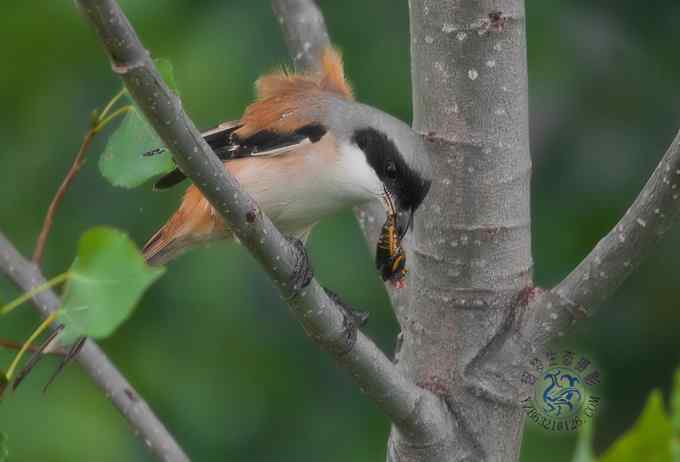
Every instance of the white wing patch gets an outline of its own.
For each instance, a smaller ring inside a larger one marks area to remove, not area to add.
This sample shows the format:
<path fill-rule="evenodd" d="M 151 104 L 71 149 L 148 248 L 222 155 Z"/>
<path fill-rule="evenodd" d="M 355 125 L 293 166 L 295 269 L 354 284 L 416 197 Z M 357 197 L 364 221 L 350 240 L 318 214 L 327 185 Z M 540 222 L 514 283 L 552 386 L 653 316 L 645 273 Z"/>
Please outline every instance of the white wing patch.
<path fill-rule="evenodd" d="M 283 154 L 299 148 L 312 143 L 309 138 L 305 138 L 298 142 L 284 146 L 278 147 L 273 149 L 256 152 L 252 152 L 251 156 L 255 157 L 270 156 L 275 156 Z"/>

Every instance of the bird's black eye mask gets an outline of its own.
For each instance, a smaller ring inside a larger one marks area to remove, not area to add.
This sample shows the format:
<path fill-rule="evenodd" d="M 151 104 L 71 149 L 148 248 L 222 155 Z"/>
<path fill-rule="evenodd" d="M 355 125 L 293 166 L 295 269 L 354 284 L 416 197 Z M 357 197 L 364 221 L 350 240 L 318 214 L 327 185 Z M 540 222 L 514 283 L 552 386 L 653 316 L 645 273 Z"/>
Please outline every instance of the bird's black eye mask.
<path fill-rule="evenodd" d="M 424 178 L 408 166 L 392 141 L 383 133 L 370 128 L 355 131 L 352 140 L 364 153 L 369 164 L 383 183 L 385 193 L 383 199 L 387 214 L 376 248 L 376 266 L 384 281 L 388 281 L 396 288 L 404 287 L 407 273 L 405 252 L 401 244 L 402 239 L 411 225 L 414 211 L 419 207 L 429 190 L 431 181 Z"/>
<path fill-rule="evenodd" d="M 372 128 L 364 128 L 354 132 L 352 140 L 364 153 L 368 163 L 374 170 L 385 186 L 386 190 L 391 194 L 396 206 L 400 210 L 406 210 L 415 211 L 420 205 L 429 191 L 431 181 L 423 177 L 417 172 L 407 165 L 393 141 L 387 137 L 384 133 Z"/>

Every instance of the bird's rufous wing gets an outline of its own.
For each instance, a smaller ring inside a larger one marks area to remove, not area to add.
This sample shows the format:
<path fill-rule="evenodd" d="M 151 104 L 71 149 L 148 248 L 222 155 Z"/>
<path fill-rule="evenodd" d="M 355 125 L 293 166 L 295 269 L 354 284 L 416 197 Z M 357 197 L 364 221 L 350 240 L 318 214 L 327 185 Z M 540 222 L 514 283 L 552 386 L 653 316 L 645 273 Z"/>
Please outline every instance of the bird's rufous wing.
<path fill-rule="evenodd" d="M 328 96 L 347 99 L 353 99 L 351 87 L 345 79 L 341 57 L 335 49 L 329 47 L 324 53 L 320 70 L 314 73 L 292 74 L 278 70 L 259 79 L 256 85 L 258 99 L 248 107 L 239 121 L 224 123 L 203 133 L 204 138 L 228 166 L 230 160 L 244 157 L 281 155 L 290 152 L 303 145 L 320 141 L 326 133 L 326 128 L 320 123 Z M 170 219 L 149 241 L 144 248 L 145 258 L 149 261 L 163 263 L 186 247 L 224 234 L 224 223 L 199 190 L 193 184 L 188 189 L 178 210 Z M 156 184 L 156 189 L 165 189 L 182 181 L 186 176 L 177 169 L 160 179 Z"/>
<path fill-rule="evenodd" d="M 290 152 L 303 145 L 318 142 L 327 131 L 319 122 L 320 116 L 325 109 L 323 96 L 329 94 L 346 99 L 353 99 L 352 89 L 345 78 L 342 60 L 337 50 L 328 47 L 323 54 L 321 70 L 315 73 L 291 74 L 283 70 L 273 72 L 262 77 L 256 82 L 257 100 L 249 106 L 240 120 L 225 122 L 201 134 L 222 161 L 243 157 L 280 155 Z M 168 189 L 187 178 L 178 168 L 156 181 L 155 189 L 159 190 Z M 146 154 L 161 152 L 163 150 L 153 150 Z"/>

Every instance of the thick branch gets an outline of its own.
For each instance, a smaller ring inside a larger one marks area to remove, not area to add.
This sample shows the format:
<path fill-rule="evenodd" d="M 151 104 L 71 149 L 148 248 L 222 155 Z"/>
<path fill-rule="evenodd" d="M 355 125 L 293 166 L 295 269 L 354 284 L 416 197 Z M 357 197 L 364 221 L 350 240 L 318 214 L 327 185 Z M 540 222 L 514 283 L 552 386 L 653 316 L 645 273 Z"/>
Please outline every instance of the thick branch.
<path fill-rule="evenodd" d="M 501 344 L 511 328 L 518 296 L 531 284 L 530 185 L 531 164 L 529 142 L 525 17 L 523 0 L 409 0 L 414 130 L 426 135 L 434 174 L 431 190 L 413 222 L 417 250 L 410 262 L 415 271 L 412 300 L 406 308 L 397 312 L 404 339 L 398 366 L 413 380 L 436 388 L 445 396 L 458 429 L 439 455 L 429 448 L 411 448 L 403 438 L 391 436 L 392 462 L 492 460 L 512 461 L 518 459 L 524 413 L 513 398 L 506 379 L 513 363 L 496 364 L 488 368 L 484 359 Z"/>
<path fill-rule="evenodd" d="M 533 344 L 542 345 L 553 337 L 562 335 L 567 328 L 577 320 L 591 314 L 595 307 L 609 297 L 652 250 L 660 237 L 665 234 L 680 214 L 680 134 L 679 132 L 648 181 L 630 208 L 611 231 L 602 239 L 589 254 L 568 276 L 549 292 L 538 297 L 533 305 L 529 306 L 527 318 L 522 327 L 523 335 Z"/>
<path fill-rule="evenodd" d="M 284 238 L 249 195 L 241 191 L 237 182 L 225 169 L 183 110 L 177 96 L 168 89 L 129 22 L 115 0 L 79 0 L 79 4 L 96 30 L 110 57 L 113 70 L 121 76 L 129 92 L 166 145 L 171 150 L 178 165 L 196 185 L 272 278 L 308 335 L 348 370 L 367 395 L 373 399 L 384 412 L 406 432 L 426 435 L 427 428 L 414 410 L 422 403 L 435 402 L 431 395 L 408 381 L 379 350 L 372 341 L 356 330 L 346 313 L 331 299 L 311 275 L 303 249 Z"/>
<path fill-rule="evenodd" d="M 172 462 L 183 462 L 189 459 L 145 401 L 93 341 L 87 339 L 76 359 L 85 371 L 90 376 L 128 421 L 136 434 L 142 439 L 147 447 L 158 460 Z M 28 291 L 46 281 L 36 266 L 22 257 L 1 232 L 0 235 L 0 270 L 23 291 Z M 33 302 L 43 318 L 60 308 L 61 300 L 53 291 L 47 290 L 35 296 Z"/>
<path fill-rule="evenodd" d="M 274 12 L 283 32 L 294 67 L 299 70 L 313 70 L 318 68 L 323 50 L 331 44 L 323 16 L 319 8 L 313 0 L 273 0 L 273 6 Z"/>

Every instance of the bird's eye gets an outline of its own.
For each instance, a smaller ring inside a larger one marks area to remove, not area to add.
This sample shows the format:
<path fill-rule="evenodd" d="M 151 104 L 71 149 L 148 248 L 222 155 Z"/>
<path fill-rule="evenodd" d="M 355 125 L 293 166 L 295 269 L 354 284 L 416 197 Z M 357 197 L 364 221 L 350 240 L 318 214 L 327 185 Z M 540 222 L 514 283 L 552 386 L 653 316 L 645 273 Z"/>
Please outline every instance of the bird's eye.
<path fill-rule="evenodd" d="M 397 169 L 396 165 L 393 161 L 389 161 L 386 166 L 386 173 L 387 177 L 391 179 L 395 179 L 397 175 Z"/>

